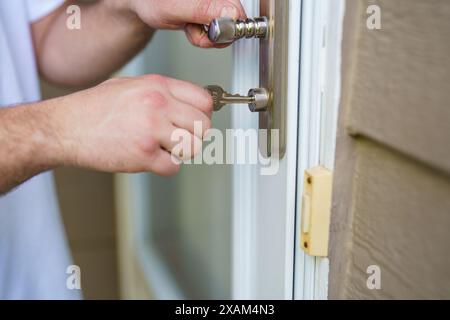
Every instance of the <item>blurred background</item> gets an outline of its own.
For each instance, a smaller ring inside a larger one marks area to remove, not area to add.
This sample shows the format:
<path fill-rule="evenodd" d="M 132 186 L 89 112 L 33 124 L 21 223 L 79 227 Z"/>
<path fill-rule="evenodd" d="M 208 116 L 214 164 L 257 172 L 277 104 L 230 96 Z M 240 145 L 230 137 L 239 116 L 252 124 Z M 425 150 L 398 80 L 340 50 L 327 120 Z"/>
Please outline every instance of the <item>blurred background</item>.
<path fill-rule="evenodd" d="M 146 173 L 130 177 L 140 186 L 136 191 L 127 186 L 128 177 L 69 168 L 57 169 L 55 176 L 62 213 L 75 264 L 81 267 L 83 295 L 87 299 L 152 298 L 155 293 L 148 290 L 148 273 L 159 272 L 151 279 L 166 280 L 158 286 L 162 291 L 158 296 L 176 297 L 226 299 L 231 297 L 231 215 L 231 168 L 227 166 L 209 166 L 198 165 L 183 167 L 179 175 L 173 178 L 160 178 Z M 227 88 L 231 86 L 232 50 L 203 50 L 192 47 L 181 32 L 158 31 L 147 49 L 119 73 L 119 75 L 137 75 L 149 73 L 156 73 L 196 83 L 200 85 L 217 84 Z M 230 127 L 230 110 L 225 110 L 214 116 L 214 126 L 222 130 Z M 51 86 L 42 81 L 42 88 L 45 99 L 69 93 L 69 91 Z M 130 207 L 138 220 L 132 226 L 127 219 L 131 214 Z M 135 251 L 128 246 L 138 245 L 138 257 L 134 257 Z M 141 286 L 141 292 L 135 291 Z"/>

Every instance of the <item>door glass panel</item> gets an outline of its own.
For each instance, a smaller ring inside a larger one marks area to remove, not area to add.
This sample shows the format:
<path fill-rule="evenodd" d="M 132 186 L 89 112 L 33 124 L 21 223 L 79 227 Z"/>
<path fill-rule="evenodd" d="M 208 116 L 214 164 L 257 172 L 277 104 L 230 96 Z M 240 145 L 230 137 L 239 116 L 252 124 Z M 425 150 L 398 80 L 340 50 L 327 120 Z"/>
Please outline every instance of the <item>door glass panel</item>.
<path fill-rule="evenodd" d="M 231 297 L 231 166 L 221 165 L 184 165 L 177 176 L 170 178 L 163 178 L 152 175 L 147 175 L 150 202 L 145 219 L 145 237 L 160 257 L 186 298 L 195 299 L 226 299 Z M 217 84 L 227 88 L 231 86 L 232 53 L 231 49 L 215 49 L 205 50 L 192 47 L 185 38 L 183 33 L 161 31 L 157 33 L 149 48 L 145 52 L 145 73 L 157 73 L 179 79 L 193 82 L 203 86 L 209 84 Z M 225 108 L 214 116 L 214 127 L 223 130 L 230 127 L 231 112 Z"/>

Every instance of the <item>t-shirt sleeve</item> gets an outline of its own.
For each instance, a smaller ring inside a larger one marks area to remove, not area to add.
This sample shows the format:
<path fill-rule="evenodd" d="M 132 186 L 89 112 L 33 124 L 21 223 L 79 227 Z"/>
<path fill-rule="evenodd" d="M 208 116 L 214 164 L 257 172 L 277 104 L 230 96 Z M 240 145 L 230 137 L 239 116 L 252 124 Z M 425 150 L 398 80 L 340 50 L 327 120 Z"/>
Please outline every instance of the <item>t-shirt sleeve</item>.
<path fill-rule="evenodd" d="M 63 4 L 65 0 L 25 0 L 26 5 L 27 7 L 29 20 L 31 23 L 36 21 L 44 17 Z"/>

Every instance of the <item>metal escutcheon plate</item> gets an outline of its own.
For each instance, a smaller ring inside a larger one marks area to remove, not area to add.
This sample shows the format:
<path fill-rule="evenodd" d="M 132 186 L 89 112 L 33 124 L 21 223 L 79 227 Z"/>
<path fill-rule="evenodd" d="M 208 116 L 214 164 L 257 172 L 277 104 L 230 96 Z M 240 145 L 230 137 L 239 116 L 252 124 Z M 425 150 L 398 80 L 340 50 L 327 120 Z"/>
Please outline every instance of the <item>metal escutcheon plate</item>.
<path fill-rule="evenodd" d="M 286 152 L 286 129 L 288 74 L 288 55 L 289 45 L 288 41 L 289 29 L 289 0 L 260 0 L 260 15 L 265 16 L 269 18 L 269 29 L 268 36 L 260 41 L 260 88 L 266 88 L 270 95 L 267 111 L 260 113 L 259 124 L 259 129 L 265 129 L 260 132 L 260 151 L 263 156 L 268 157 L 275 157 L 282 159 Z"/>

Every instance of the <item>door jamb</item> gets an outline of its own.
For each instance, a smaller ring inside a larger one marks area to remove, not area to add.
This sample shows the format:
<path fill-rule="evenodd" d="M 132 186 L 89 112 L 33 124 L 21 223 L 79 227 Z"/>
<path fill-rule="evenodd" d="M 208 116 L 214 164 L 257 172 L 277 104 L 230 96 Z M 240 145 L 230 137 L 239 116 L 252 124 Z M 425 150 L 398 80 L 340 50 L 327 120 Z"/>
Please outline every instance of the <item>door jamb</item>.
<path fill-rule="evenodd" d="M 302 39 L 300 79 L 300 94 L 298 156 L 296 239 L 294 299 L 310 300 L 315 299 L 328 299 L 328 279 L 329 263 L 327 258 L 317 258 L 306 255 L 300 247 L 300 230 L 303 184 L 303 174 L 306 169 L 321 165 L 333 171 L 334 166 L 335 148 L 341 84 L 341 53 L 342 33 L 345 8 L 345 0 L 303 0 L 302 9 L 303 14 L 301 35 Z"/>

